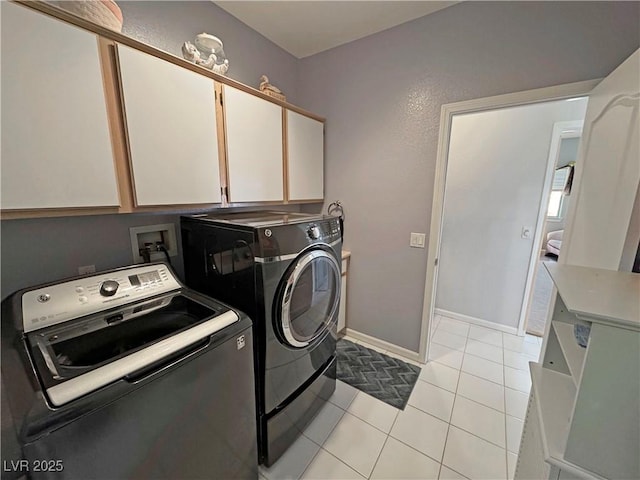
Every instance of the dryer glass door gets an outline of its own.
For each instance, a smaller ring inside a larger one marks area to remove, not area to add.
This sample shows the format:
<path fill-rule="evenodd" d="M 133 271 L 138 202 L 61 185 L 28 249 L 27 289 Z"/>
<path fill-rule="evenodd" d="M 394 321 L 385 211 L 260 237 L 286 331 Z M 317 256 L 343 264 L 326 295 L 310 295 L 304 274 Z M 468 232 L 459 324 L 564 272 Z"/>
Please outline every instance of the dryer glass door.
<path fill-rule="evenodd" d="M 333 255 L 323 250 L 312 250 L 299 257 L 286 280 L 280 315 L 282 332 L 287 343 L 295 347 L 305 347 L 327 330 L 338 309 L 340 297 L 340 285 L 341 277 L 340 266 Z"/>

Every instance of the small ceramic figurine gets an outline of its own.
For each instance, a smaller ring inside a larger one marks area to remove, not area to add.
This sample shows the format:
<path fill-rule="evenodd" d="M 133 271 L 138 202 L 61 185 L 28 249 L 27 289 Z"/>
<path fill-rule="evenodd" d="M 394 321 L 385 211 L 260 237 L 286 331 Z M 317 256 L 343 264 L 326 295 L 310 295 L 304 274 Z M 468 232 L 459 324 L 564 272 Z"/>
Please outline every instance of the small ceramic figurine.
<path fill-rule="evenodd" d="M 182 46 L 183 57 L 187 60 L 191 62 L 196 63 L 200 60 L 200 53 L 197 49 L 192 43 L 187 41 Z"/>
<path fill-rule="evenodd" d="M 268 78 L 265 74 L 260 77 L 261 82 L 259 87 L 261 91 L 269 90 L 270 91 L 280 94 L 282 94 L 282 91 L 273 85 L 270 84 Z"/>
<path fill-rule="evenodd" d="M 229 62 L 225 56 L 222 43 L 218 38 L 208 34 L 203 33 L 196 36 L 195 45 L 188 41 L 183 44 L 182 49 L 183 55 L 185 59 L 205 68 L 209 69 L 218 74 L 225 75 L 229 68 Z"/>
<path fill-rule="evenodd" d="M 275 86 L 270 84 L 267 76 L 263 74 L 260 78 L 261 82 L 259 86 L 259 90 L 264 93 L 275 98 L 285 101 L 286 97 L 280 89 Z"/>

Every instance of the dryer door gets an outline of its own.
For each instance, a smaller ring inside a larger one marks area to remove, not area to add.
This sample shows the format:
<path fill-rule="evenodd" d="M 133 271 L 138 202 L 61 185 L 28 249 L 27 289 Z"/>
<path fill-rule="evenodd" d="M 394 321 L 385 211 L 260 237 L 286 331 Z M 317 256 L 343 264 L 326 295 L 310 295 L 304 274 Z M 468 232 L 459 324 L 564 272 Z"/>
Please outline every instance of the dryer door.
<path fill-rule="evenodd" d="M 339 306 L 341 273 L 340 266 L 332 254 L 324 250 L 317 249 L 308 251 L 302 254 L 287 272 L 284 279 L 284 290 L 280 290 L 282 294 L 278 319 L 278 327 L 288 345 L 299 348 L 306 347 L 329 328 Z"/>

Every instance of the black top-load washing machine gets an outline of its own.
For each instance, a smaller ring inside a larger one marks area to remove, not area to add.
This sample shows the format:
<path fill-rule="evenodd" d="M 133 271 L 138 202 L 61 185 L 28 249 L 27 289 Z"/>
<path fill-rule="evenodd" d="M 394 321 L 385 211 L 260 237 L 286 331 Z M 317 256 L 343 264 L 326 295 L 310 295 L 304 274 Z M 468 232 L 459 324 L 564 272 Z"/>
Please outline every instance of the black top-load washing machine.
<path fill-rule="evenodd" d="M 216 297 L 246 312 L 254 322 L 259 451 L 261 463 L 271 466 L 300 434 L 335 389 L 336 355 L 336 328 L 340 296 L 342 239 L 337 218 L 307 215 L 298 213 L 252 212 L 217 216 L 201 215 L 183 216 L 181 220 L 186 282 L 191 288 Z"/>
<path fill-rule="evenodd" d="M 9 296 L 2 304 L 2 368 L 3 398 L 7 397 L 9 406 L 3 403 L 3 442 L 12 437 L 13 445 L 3 444 L 3 478 L 106 479 L 147 479 L 258 478 L 251 320 L 244 314 L 183 286 L 163 262 L 128 267 L 26 289 Z M 14 435 L 6 435 L 5 408 L 10 411 Z M 6 458 L 6 452 L 16 452 L 16 458 Z"/>

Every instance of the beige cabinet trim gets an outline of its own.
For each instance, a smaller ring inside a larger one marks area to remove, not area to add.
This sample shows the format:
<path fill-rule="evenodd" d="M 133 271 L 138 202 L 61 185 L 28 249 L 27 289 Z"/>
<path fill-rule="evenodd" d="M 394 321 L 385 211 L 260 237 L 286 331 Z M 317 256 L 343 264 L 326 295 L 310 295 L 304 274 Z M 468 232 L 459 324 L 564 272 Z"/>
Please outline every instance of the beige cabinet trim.
<path fill-rule="evenodd" d="M 215 94 L 216 102 L 215 106 L 216 112 L 216 120 L 218 144 L 218 155 L 220 175 L 220 183 L 222 191 L 222 206 L 227 206 L 230 195 L 228 177 L 229 179 L 227 155 L 226 117 L 223 105 L 224 86 L 218 82 L 214 82 Z"/>
<path fill-rule="evenodd" d="M 287 109 L 283 108 L 282 111 L 282 128 L 283 160 L 283 194 L 284 204 L 289 203 L 289 194 L 290 190 L 289 185 L 289 162 L 288 139 L 288 120 Z"/>
<path fill-rule="evenodd" d="M 135 203 L 132 182 L 132 172 L 130 168 L 128 140 L 126 129 L 126 121 L 124 117 L 124 107 L 122 99 L 117 54 L 115 43 L 103 38 L 98 38 L 98 46 L 101 64 L 111 139 L 120 198 L 120 212 L 131 212 Z"/>
<path fill-rule="evenodd" d="M 44 208 L 38 209 L 10 210 L 3 210 L 0 214 L 0 220 L 7 220 L 33 218 L 43 218 L 69 216 L 85 216 L 90 215 L 113 214 L 121 213 L 121 209 L 117 207 L 92 207 L 82 208 L 70 207 L 68 208 L 54 208 L 48 209 Z"/>

